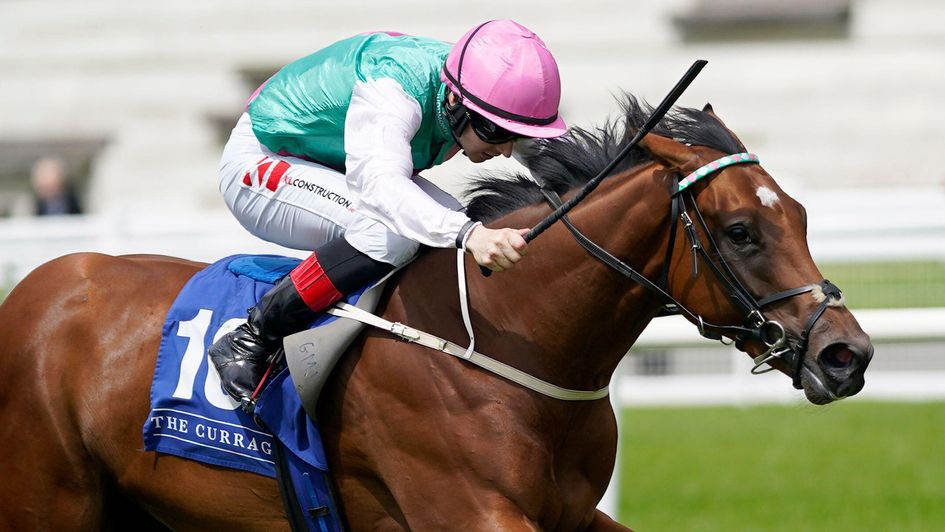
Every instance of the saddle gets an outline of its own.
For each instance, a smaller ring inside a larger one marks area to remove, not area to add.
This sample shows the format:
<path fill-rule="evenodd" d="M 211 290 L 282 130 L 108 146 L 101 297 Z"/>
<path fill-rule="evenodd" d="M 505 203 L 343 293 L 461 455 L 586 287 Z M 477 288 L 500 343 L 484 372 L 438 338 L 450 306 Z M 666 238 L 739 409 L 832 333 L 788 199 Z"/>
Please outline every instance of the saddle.
<path fill-rule="evenodd" d="M 206 351 L 210 342 L 245 321 L 245 310 L 271 289 L 273 284 L 298 264 L 298 259 L 273 256 L 236 255 L 222 259 L 194 275 L 179 293 L 166 316 L 151 389 L 151 409 L 143 426 L 144 450 L 186 458 L 215 466 L 251 472 L 278 479 L 293 530 L 339 532 L 343 529 L 331 491 L 327 462 L 318 428 L 301 404 L 288 370 L 277 371 L 267 383 L 251 416 L 244 412 L 238 403 L 223 392 L 218 374 L 209 362 Z M 340 320 L 330 315 L 323 315 L 312 326 L 329 325 Z M 346 344 L 338 349 L 324 349 L 333 366 Z M 348 302 L 355 305 L 364 293 L 350 295 Z M 369 299 L 374 306 L 381 289 L 379 285 Z M 318 358 L 320 368 L 328 366 L 323 358 Z"/>
<path fill-rule="evenodd" d="M 314 419 L 319 396 L 333 369 L 352 342 L 355 340 L 366 324 L 357 320 L 336 318 L 327 321 L 320 325 L 286 337 L 283 343 L 285 361 L 304 409 L 310 418 Z M 369 313 L 375 310 L 389 275 L 363 291 L 352 305 Z"/>

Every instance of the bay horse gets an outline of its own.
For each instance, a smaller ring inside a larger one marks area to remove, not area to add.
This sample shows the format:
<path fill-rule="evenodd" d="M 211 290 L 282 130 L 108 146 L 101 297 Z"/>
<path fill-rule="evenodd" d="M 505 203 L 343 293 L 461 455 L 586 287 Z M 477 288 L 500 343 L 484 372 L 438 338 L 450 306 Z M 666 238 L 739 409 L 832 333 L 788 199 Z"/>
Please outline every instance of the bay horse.
<path fill-rule="evenodd" d="M 111 256 L 87 253 L 64 256 L 37 268 L 10 293 L 0 309 L 0 478 L 0 528 L 20 530 L 81 530 L 128 527 L 185 530 L 277 530 L 288 529 L 275 480 L 142 450 L 142 425 L 149 411 L 149 389 L 166 311 L 185 282 L 204 265 L 184 260 L 157 256 Z M 347 525 L 352 530 L 628 530 L 595 509 L 612 475 L 618 436 L 610 400 L 567 401 L 546 397 L 449 356 L 397 340 L 381 330 L 367 330 L 348 351 L 319 400 L 319 421 Z M 707 106 L 704 110 L 677 109 L 570 215 L 569 222 L 623 263 L 665 289 L 706 333 L 710 323 L 754 357 L 771 345 L 764 335 L 740 338 L 735 331 L 749 320 L 731 291 L 738 286 L 757 302 L 780 293 L 763 311 L 783 327 L 787 340 L 769 363 L 793 377 L 811 402 L 821 404 L 859 392 L 873 348 L 837 293 L 828 291 L 807 249 L 804 208 L 785 193 L 758 163 L 732 165 L 692 185 L 681 212 L 672 212 L 678 177 L 726 155 L 744 151 L 744 146 Z M 469 259 L 466 263 L 477 350 L 561 387 L 584 390 L 606 387 L 619 363 L 649 322 L 665 307 L 666 299 L 588 253 L 560 222 L 530 244 L 527 257 L 511 271 L 484 279 Z M 387 287 L 377 313 L 463 345 L 467 342 L 456 293 L 455 251 L 428 250 Z M 527 161 L 535 180 L 566 198 L 604 167 L 646 117 L 647 108 L 628 95 L 623 117 L 594 130 L 575 129 L 563 138 L 540 142 Z M 468 213 L 495 226 L 529 227 L 552 211 L 531 176 L 480 180 Z M 678 234 L 714 243 L 698 261 L 691 241 L 673 241 Z M 697 217 L 706 224 L 682 224 Z"/>

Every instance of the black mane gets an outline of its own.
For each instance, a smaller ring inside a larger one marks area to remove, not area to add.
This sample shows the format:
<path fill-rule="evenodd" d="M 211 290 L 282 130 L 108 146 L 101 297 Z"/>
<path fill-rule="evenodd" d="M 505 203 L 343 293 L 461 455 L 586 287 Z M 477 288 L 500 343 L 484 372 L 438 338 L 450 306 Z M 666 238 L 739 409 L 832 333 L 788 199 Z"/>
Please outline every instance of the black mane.
<path fill-rule="evenodd" d="M 652 112 L 652 107 L 625 93 L 622 101 L 623 117 L 591 130 L 572 128 L 563 137 L 533 141 L 526 151 L 525 160 L 534 178 L 559 194 L 583 185 L 598 174 L 621 150 Z M 531 177 L 522 173 L 505 173 L 497 175 L 483 175 L 475 178 L 467 196 L 473 198 L 467 208 L 467 214 L 474 220 L 489 221 L 515 210 L 544 200 L 538 187 Z M 710 113 L 690 108 L 674 108 L 652 132 L 689 144 L 709 147 L 729 154 L 744 151 L 743 145 L 723 124 Z M 636 146 L 614 171 L 619 172 L 651 160 L 651 154 Z"/>

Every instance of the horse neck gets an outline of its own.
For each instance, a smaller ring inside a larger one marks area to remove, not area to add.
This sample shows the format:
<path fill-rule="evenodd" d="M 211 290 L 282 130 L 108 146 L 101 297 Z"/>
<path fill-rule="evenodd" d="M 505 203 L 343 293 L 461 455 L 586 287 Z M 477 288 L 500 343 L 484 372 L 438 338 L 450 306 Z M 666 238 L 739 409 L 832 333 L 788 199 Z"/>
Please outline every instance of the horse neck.
<path fill-rule="evenodd" d="M 527 257 L 509 271 L 483 278 L 470 257 L 465 258 L 471 311 L 478 351 L 561 386 L 589 390 L 607 384 L 620 360 L 658 310 L 659 302 L 647 290 L 610 269 L 581 248 L 561 222 L 555 224 L 529 245 Z M 648 277 L 656 279 L 661 268 L 667 238 L 668 196 L 666 187 L 649 166 L 608 179 L 569 215 L 573 221 L 586 235 Z M 425 290 L 423 302 L 403 302 L 404 306 L 429 305 L 425 308 L 404 309 L 409 324 L 440 328 L 445 336 L 463 345 L 468 342 L 458 314 L 455 255 L 449 252 L 434 252 L 422 258 L 401 280 L 400 291 Z M 536 205 L 519 210 L 489 225 L 493 227 L 531 227 L 550 212 L 550 206 Z M 452 322 L 444 325 L 444 315 Z"/>

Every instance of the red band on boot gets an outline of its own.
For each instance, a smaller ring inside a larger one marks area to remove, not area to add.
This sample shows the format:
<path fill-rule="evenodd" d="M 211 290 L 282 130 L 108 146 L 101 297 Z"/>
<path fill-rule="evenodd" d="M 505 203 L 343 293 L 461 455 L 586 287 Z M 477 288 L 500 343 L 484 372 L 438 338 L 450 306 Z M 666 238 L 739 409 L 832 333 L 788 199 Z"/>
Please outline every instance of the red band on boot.
<path fill-rule="evenodd" d="M 320 312 L 343 297 L 325 273 L 315 254 L 311 255 L 290 272 L 290 277 L 298 293 L 309 308 L 315 312 Z"/>

